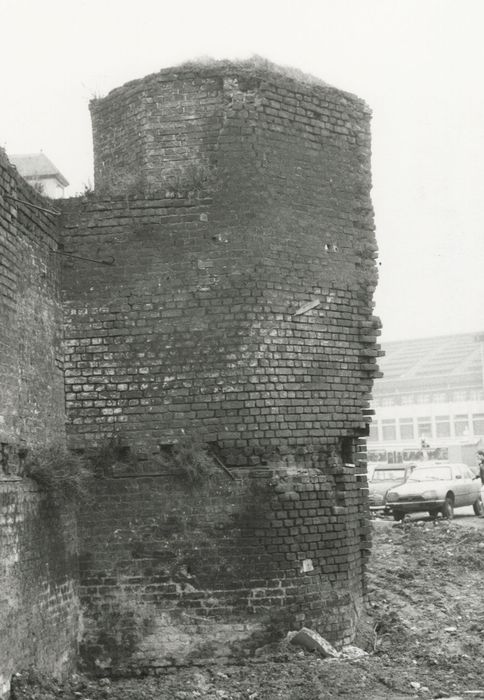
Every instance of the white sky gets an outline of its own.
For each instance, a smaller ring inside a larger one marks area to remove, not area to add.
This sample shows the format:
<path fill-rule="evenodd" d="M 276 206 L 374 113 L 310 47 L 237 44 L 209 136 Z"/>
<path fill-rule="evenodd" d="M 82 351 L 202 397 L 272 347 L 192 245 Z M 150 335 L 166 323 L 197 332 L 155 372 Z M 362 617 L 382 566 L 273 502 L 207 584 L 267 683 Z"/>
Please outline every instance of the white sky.
<path fill-rule="evenodd" d="M 243 58 L 258 54 L 274 62 L 299 68 L 365 99 L 373 110 L 373 197 L 381 265 L 376 311 L 383 319 L 385 340 L 484 330 L 484 39 L 484 0 L 243 0 L 236 3 L 229 0 L 130 0 L 0 0 L 0 75 L 1 79 L 0 144 L 10 153 L 45 152 L 71 183 L 70 193 L 81 192 L 85 184 L 92 184 L 92 147 L 88 101 L 129 80 L 196 57 Z"/>

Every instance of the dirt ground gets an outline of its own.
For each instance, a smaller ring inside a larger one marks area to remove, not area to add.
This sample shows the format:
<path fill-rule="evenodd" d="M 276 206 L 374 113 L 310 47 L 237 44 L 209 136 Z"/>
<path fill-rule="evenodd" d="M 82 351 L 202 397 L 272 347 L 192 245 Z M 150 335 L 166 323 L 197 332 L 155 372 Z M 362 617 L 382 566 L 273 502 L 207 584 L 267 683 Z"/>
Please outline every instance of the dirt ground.
<path fill-rule="evenodd" d="M 431 522 L 417 519 L 399 524 L 384 520 L 373 521 L 374 543 L 369 573 L 368 621 L 357 642 L 369 654 L 357 660 L 327 660 L 282 643 L 241 665 L 183 669 L 162 676 L 119 680 L 98 679 L 76 676 L 63 684 L 36 677 L 28 672 L 21 674 L 14 683 L 13 700 L 189 700 L 200 698 L 211 700 L 324 700 L 334 698 L 347 698 L 353 700 L 376 700 L 406 698 L 484 698 L 484 615 L 483 586 L 484 564 L 484 532 L 481 519 L 469 517 L 460 520 Z"/>

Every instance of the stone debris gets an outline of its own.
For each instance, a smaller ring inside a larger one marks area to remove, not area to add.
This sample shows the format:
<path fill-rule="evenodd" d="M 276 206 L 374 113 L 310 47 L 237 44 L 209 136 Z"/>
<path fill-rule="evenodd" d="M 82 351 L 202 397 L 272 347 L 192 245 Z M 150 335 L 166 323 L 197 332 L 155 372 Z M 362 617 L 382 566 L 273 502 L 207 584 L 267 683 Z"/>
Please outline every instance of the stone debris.
<path fill-rule="evenodd" d="M 362 658 L 363 657 L 367 657 L 368 653 L 362 649 L 356 646 L 350 645 L 346 645 L 348 646 L 344 646 L 339 654 L 339 660 L 348 660 L 350 661 Z"/>
<path fill-rule="evenodd" d="M 298 631 L 288 633 L 287 641 L 294 645 L 299 646 L 309 651 L 313 652 L 315 651 L 325 658 L 328 657 L 339 658 L 340 654 L 333 646 L 318 633 L 308 628 L 304 627 Z"/>

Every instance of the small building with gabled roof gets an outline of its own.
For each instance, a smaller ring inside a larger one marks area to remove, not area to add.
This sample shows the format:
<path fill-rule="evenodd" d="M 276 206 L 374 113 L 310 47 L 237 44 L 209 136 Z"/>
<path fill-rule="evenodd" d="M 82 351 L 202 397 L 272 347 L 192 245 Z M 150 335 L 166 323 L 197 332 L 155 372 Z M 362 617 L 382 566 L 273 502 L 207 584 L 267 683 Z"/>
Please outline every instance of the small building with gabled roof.
<path fill-rule="evenodd" d="M 20 175 L 31 185 L 42 194 L 47 197 L 56 199 L 64 196 L 64 190 L 70 184 L 65 177 L 43 152 L 32 154 L 18 154 L 9 156 L 9 160 L 17 169 Z"/>

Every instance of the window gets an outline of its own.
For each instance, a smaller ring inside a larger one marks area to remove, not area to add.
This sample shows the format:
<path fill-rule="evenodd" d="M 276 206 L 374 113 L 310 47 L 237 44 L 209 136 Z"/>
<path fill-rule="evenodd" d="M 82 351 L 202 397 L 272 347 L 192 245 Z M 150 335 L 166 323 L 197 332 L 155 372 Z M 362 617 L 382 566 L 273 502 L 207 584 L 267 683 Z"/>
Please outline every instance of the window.
<path fill-rule="evenodd" d="M 463 465 L 462 468 L 463 477 L 467 479 L 473 480 L 475 477 L 474 473 L 472 471 L 469 467 Z"/>
<path fill-rule="evenodd" d="M 464 436 L 469 434 L 469 421 L 467 415 L 456 415 L 454 418 L 454 428 L 456 436 Z"/>
<path fill-rule="evenodd" d="M 467 400 L 467 392 L 464 390 L 453 391 L 453 400 L 456 401 L 463 401 Z"/>
<path fill-rule="evenodd" d="M 418 419 L 418 434 L 419 438 L 427 438 L 432 437 L 432 423 L 430 417 L 422 417 Z"/>
<path fill-rule="evenodd" d="M 452 472 L 450 467 L 441 466 L 435 467 L 437 466 L 427 467 L 423 462 L 421 467 L 421 465 L 416 466 L 409 476 L 407 481 L 417 481 L 448 480 L 452 479 Z"/>
<path fill-rule="evenodd" d="M 475 414 L 472 416 L 473 428 L 473 434 L 477 436 L 484 436 L 484 414 Z"/>
<path fill-rule="evenodd" d="M 396 420 L 382 420 L 382 440 L 387 441 L 396 440 Z"/>
<path fill-rule="evenodd" d="M 412 418 L 403 418 L 399 420 L 400 436 L 402 440 L 411 440 L 415 439 L 414 423 Z"/>
<path fill-rule="evenodd" d="M 376 468 L 374 472 L 371 481 L 395 481 L 400 480 L 403 482 L 405 478 L 405 469 L 401 468 L 392 468 L 384 469 Z"/>
<path fill-rule="evenodd" d="M 441 437 L 443 438 L 450 437 L 451 433 L 450 426 L 450 416 L 436 416 L 436 437 Z"/>
<path fill-rule="evenodd" d="M 377 422 L 373 422 L 370 424 L 369 441 L 372 441 L 377 442 L 379 439 L 379 435 L 378 424 Z"/>

